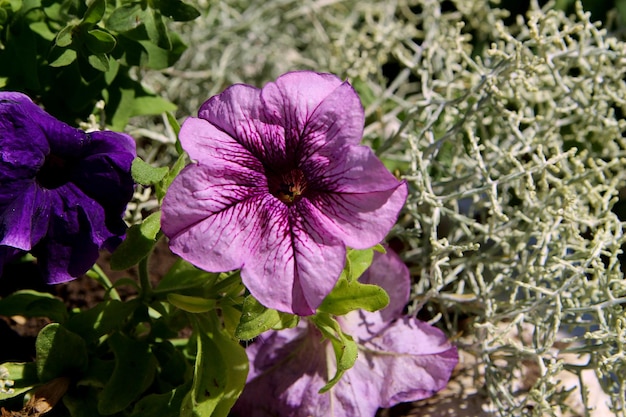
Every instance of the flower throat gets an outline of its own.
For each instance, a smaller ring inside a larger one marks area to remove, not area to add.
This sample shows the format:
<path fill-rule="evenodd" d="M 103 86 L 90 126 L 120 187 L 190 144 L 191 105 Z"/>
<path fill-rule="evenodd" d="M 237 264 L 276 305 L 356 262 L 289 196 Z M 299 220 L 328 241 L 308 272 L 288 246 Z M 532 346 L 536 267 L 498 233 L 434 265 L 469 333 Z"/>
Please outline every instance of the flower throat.
<path fill-rule="evenodd" d="M 298 169 L 293 169 L 285 173 L 276 175 L 276 174 L 268 175 L 268 184 L 270 193 L 287 205 L 291 205 L 301 199 L 303 195 L 306 191 L 307 185 L 306 179 L 302 171 Z"/>

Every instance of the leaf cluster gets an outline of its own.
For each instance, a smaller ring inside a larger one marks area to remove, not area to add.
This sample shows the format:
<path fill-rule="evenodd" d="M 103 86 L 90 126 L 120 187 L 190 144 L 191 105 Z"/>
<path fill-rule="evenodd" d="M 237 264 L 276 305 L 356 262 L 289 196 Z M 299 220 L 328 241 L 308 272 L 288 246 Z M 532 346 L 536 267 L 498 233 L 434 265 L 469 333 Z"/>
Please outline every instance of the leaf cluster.
<path fill-rule="evenodd" d="M 160 113 L 174 110 L 175 106 L 146 89 L 132 74 L 135 68 L 164 69 L 176 62 L 186 47 L 177 34 L 168 29 L 167 20 L 190 21 L 199 16 L 199 12 L 191 6 L 178 0 L 133 1 L 123 0 L 95 0 L 86 3 L 70 0 L 2 0 L 0 7 L 0 88 L 24 92 L 38 101 L 54 116 L 71 124 L 75 124 L 93 113 L 97 102 L 103 100 L 105 104 L 105 113 L 102 125 L 107 124 L 115 130 L 123 130 L 131 116 Z"/>

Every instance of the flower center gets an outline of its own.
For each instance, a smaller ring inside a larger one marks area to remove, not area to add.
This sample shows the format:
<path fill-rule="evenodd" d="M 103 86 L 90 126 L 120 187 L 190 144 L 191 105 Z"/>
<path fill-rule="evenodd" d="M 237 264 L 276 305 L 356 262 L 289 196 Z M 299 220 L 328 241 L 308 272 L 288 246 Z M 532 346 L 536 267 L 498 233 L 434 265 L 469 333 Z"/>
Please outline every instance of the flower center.
<path fill-rule="evenodd" d="M 49 189 L 55 189 L 65 184 L 70 181 L 72 171 L 74 165 L 71 160 L 68 160 L 53 154 L 47 156 L 43 165 L 37 174 L 36 179 L 39 184 L 44 188 Z"/>
<path fill-rule="evenodd" d="M 270 193 L 287 205 L 291 205 L 299 200 L 305 192 L 307 186 L 305 177 L 302 171 L 298 169 L 293 169 L 285 174 L 273 175 L 268 176 L 268 184 Z"/>

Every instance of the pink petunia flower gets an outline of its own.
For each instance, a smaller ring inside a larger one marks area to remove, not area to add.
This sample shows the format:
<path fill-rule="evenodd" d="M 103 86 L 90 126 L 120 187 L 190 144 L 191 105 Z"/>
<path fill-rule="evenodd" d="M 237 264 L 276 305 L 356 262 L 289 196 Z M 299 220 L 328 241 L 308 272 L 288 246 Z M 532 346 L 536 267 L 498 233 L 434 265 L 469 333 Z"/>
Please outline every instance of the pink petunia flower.
<path fill-rule="evenodd" d="M 407 187 L 390 173 L 369 148 L 360 145 L 364 122 L 364 112 L 358 96 L 350 84 L 330 74 L 303 71 L 287 73 L 260 89 L 247 85 L 233 85 L 201 106 L 198 118 L 189 117 L 180 130 L 180 142 L 194 162 L 183 170 L 170 187 L 162 205 L 162 229 L 169 238 L 171 251 L 193 264 L 212 273 L 240 269 L 242 280 L 253 296 L 267 307 L 301 315 L 313 314 L 324 298 L 333 288 L 344 266 L 347 245 L 361 250 L 379 243 L 391 229 L 406 199 Z"/>
<path fill-rule="evenodd" d="M 248 381 L 233 410 L 233 415 L 239 417 L 373 417 L 378 409 L 391 407 L 401 402 L 416 401 L 430 396 L 445 387 L 458 360 L 458 353 L 440 330 L 414 318 L 403 316 L 402 311 L 408 301 L 410 285 L 408 269 L 392 251 L 384 255 L 377 254 L 373 264 L 359 281 L 382 286 L 390 296 L 390 305 L 378 312 L 355 311 L 338 318 L 344 332 L 353 336 L 359 347 L 359 354 L 355 363 L 331 390 L 322 394 L 317 393 L 333 377 L 336 367 L 332 345 L 307 319 L 302 319 L 299 326 L 293 329 L 266 332 L 246 350 L 251 364 Z"/>

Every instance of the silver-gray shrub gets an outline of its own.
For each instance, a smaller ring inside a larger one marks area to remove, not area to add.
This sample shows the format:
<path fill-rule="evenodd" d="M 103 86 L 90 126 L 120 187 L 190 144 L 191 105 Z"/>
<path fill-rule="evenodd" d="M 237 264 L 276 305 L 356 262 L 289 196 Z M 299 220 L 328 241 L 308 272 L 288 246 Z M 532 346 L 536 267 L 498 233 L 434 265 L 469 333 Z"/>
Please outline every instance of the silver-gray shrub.
<path fill-rule="evenodd" d="M 403 256 L 412 269 L 415 280 L 412 312 L 436 322 L 458 339 L 460 349 L 476 358 L 485 394 L 500 415 L 558 415 L 566 393 L 557 383 L 563 369 L 578 375 L 585 369 L 594 370 L 611 399 L 616 414 L 625 415 L 626 371 L 626 286 L 618 257 L 624 241 L 623 224 L 612 210 L 625 188 L 626 45 L 589 20 L 580 6 L 572 17 L 545 7 L 503 25 L 506 14 L 488 1 L 454 1 L 454 11 L 442 11 L 441 1 L 279 0 L 257 2 L 231 0 L 198 4 L 207 11 L 201 19 L 177 28 L 191 46 L 175 69 L 147 76 L 152 84 L 180 106 L 180 116 L 193 113 L 204 100 L 236 81 L 260 85 L 286 71 L 302 68 L 332 72 L 349 79 L 360 92 L 368 115 L 364 141 L 373 146 L 390 167 L 409 181 L 412 193 L 393 235 L 404 243 Z M 538 369 L 538 378 L 520 393 L 514 381 L 529 363 Z M 582 366 L 557 355 L 559 349 L 585 355 Z"/>

